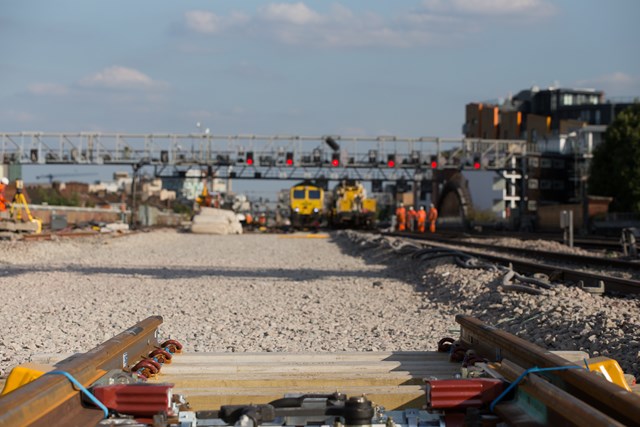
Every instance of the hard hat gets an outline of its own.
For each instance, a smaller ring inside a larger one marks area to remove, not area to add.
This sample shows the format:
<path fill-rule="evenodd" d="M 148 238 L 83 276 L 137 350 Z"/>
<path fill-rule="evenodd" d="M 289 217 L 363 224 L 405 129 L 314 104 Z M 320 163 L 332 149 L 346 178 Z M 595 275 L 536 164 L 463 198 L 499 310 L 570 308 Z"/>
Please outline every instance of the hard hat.
<path fill-rule="evenodd" d="M 0 180 L 1 183 L 5 185 L 8 185 L 9 184 L 9 180 L 5 177 L 2 177 Z"/>
<path fill-rule="evenodd" d="M 425 210 L 425 207 L 424 206 L 420 206 L 420 210 Z"/>

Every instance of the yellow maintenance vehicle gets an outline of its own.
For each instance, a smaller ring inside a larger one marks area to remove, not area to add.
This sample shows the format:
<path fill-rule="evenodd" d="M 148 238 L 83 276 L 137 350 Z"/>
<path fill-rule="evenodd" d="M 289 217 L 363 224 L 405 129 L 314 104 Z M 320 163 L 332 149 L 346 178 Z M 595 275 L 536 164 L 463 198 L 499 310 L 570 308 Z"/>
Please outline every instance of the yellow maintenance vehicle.
<path fill-rule="evenodd" d="M 304 181 L 291 187 L 289 191 L 289 203 L 291 219 L 291 224 L 294 229 L 301 229 L 310 228 L 317 229 L 321 225 L 324 213 L 324 199 L 325 193 L 323 188 L 319 185 L 310 181 Z"/>
<path fill-rule="evenodd" d="M 26 233 L 37 234 L 42 231 L 42 224 L 41 220 L 33 217 L 29 208 L 24 192 L 24 185 L 22 180 L 16 180 L 16 192 L 10 204 L 9 211 L 0 211 L 0 232 Z"/>
<path fill-rule="evenodd" d="M 333 189 L 329 222 L 334 228 L 352 228 L 367 229 L 374 227 L 377 205 L 376 199 L 371 198 L 367 198 L 366 190 L 361 182 L 354 180 L 344 179 Z"/>

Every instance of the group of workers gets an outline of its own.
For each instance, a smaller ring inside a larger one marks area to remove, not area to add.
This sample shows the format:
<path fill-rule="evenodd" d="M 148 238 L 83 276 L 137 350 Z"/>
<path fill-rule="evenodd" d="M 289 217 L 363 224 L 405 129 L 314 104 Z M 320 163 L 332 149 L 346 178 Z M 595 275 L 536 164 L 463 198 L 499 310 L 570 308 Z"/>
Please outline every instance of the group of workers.
<path fill-rule="evenodd" d="M 407 230 L 412 231 L 416 231 L 420 233 L 425 233 L 426 223 L 429 222 L 429 231 L 434 234 L 436 230 L 436 221 L 439 213 L 432 202 L 427 213 L 424 206 L 421 206 L 417 212 L 412 205 L 408 210 L 405 208 L 403 203 L 400 203 L 396 211 L 396 227 L 398 231 L 403 231 Z"/>
<path fill-rule="evenodd" d="M 5 197 L 5 190 L 8 185 L 9 185 L 9 181 L 6 177 L 2 177 L 1 179 L 0 177 L 0 212 L 5 212 L 7 209 L 7 201 Z"/>
<path fill-rule="evenodd" d="M 258 214 L 254 217 L 251 212 L 246 212 L 244 215 L 245 218 L 244 223 L 245 228 L 249 230 L 258 229 L 262 228 L 267 226 L 267 218 L 266 213 L 263 212 Z"/>

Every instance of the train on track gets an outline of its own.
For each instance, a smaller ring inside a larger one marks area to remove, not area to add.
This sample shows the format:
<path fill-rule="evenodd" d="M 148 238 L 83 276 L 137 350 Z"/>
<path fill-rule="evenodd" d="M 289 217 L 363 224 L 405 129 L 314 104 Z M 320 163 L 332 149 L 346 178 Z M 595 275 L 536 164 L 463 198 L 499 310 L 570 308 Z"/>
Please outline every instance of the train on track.
<path fill-rule="evenodd" d="M 331 197 L 329 201 L 328 216 L 328 222 L 334 228 L 371 229 L 375 224 L 377 203 L 375 199 L 367 197 L 366 190 L 362 184 L 355 180 L 342 180 L 334 189 Z"/>
<path fill-rule="evenodd" d="M 306 181 L 293 185 L 289 191 L 289 206 L 291 214 L 291 224 L 294 229 L 318 228 L 323 225 L 327 225 L 333 228 L 344 228 L 367 229 L 373 228 L 376 219 L 377 207 L 377 201 L 373 198 L 368 198 L 364 186 L 359 181 L 344 179 L 331 191 L 326 191 L 322 184 L 311 181 Z"/>
<path fill-rule="evenodd" d="M 304 181 L 291 187 L 289 191 L 289 204 L 291 215 L 291 224 L 294 229 L 312 228 L 316 229 L 321 226 L 325 218 L 325 191 L 319 184 L 309 181 Z"/>

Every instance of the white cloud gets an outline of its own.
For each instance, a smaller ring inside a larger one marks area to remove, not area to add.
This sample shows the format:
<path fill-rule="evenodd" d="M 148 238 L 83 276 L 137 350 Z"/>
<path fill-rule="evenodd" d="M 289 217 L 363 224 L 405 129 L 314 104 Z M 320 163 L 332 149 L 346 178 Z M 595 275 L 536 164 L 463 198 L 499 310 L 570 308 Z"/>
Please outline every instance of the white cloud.
<path fill-rule="evenodd" d="M 220 18 L 212 12 L 196 10 L 192 11 L 188 11 L 185 13 L 185 17 L 187 28 L 196 32 L 211 34 L 220 31 Z"/>
<path fill-rule="evenodd" d="M 198 33 L 207 34 L 214 34 L 222 32 L 232 27 L 242 25 L 248 22 L 250 18 L 244 14 L 239 12 L 233 12 L 228 16 L 222 17 L 208 11 L 198 10 L 193 10 L 185 12 L 185 17 L 186 27 L 190 30 Z"/>
<path fill-rule="evenodd" d="M 627 96 L 636 96 L 639 94 L 635 91 L 640 91 L 640 76 L 634 76 L 620 71 L 616 71 L 608 74 L 587 79 L 579 80 L 575 83 L 578 87 L 587 87 L 602 90 L 606 93 L 618 96 L 622 95 Z"/>
<path fill-rule="evenodd" d="M 333 4 L 326 13 L 321 13 L 309 7 L 303 2 L 296 3 L 271 3 L 261 8 L 252 16 L 236 12 L 226 16 L 220 16 L 208 11 L 196 10 L 185 13 L 186 27 L 191 31 L 209 35 L 217 35 L 229 30 L 245 30 L 247 34 L 264 39 L 271 39 L 283 44 L 298 46 L 333 47 L 391 46 L 405 46 L 425 41 L 423 32 L 410 28 L 403 28 L 407 22 L 397 22 L 395 26 L 385 18 L 373 13 L 357 14 L 341 4 Z"/>
<path fill-rule="evenodd" d="M 150 89 L 163 87 L 167 85 L 162 82 L 154 80 L 145 74 L 135 69 L 119 66 L 112 66 L 86 77 L 80 81 L 80 86 L 93 87 L 101 87 L 115 89 Z"/>
<path fill-rule="evenodd" d="M 279 43 L 294 46 L 333 48 L 366 47 L 407 47 L 450 44 L 459 42 L 495 23 L 496 18 L 517 26 L 525 21 L 552 15 L 556 9 L 546 0 L 424 0 L 418 8 L 390 17 L 371 12 L 355 12 L 341 3 L 336 3 L 321 11 L 312 8 L 303 1 L 292 3 L 274 2 L 260 8 L 251 16 L 235 12 L 225 16 L 220 16 L 208 11 L 196 10 L 185 13 L 186 27 L 192 31 L 210 35 L 217 35 L 233 29 L 264 40 L 274 40 Z"/>
<path fill-rule="evenodd" d="M 276 3 L 270 4 L 261 10 L 262 17 L 267 20 L 296 25 L 301 25 L 319 23 L 323 21 L 323 17 L 318 13 L 308 7 L 302 2 L 292 4 L 286 3 Z"/>
<path fill-rule="evenodd" d="M 52 83 L 33 83 L 28 85 L 27 89 L 31 94 L 38 95 L 64 95 L 68 93 L 68 88 L 63 85 Z"/>
<path fill-rule="evenodd" d="M 299 46 L 332 47 L 403 46 L 427 43 L 429 39 L 425 33 L 402 25 L 397 25 L 383 17 L 374 13 L 368 12 L 358 15 L 343 5 L 337 4 L 332 5 L 326 13 L 322 14 L 310 8 L 303 3 L 293 4 L 272 4 L 260 10 L 256 19 L 262 22 L 257 27 L 262 28 L 266 35 L 284 44 Z"/>
<path fill-rule="evenodd" d="M 544 16 L 553 15 L 556 11 L 555 7 L 546 0 L 450 0 L 446 1 L 440 0 L 424 0 L 422 4 L 426 10 L 439 13 L 461 13 L 465 14 L 490 16 L 519 15 L 528 17 L 537 16 Z"/>
<path fill-rule="evenodd" d="M 603 83 L 621 85 L 628 85 L 632 84 L 638 81 L 631 76 L 625 73 L 621 72 L 613 72 L 613 73 L 606 75 L 600 77 L 594 80 Z"/>

